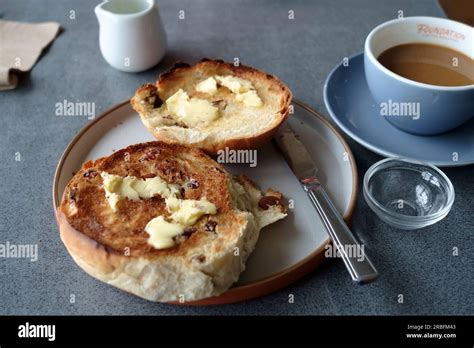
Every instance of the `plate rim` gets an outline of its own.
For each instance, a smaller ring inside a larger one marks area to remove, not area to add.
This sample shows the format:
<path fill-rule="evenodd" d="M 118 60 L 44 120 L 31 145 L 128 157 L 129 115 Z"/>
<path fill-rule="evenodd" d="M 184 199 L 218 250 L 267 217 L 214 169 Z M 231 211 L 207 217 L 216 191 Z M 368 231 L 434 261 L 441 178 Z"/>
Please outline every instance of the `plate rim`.
<path fill-rule="evenodd" d="M 291 266 L 271 275 L 258 280 L 254 282 L 230 288 L 221 295 L 184 303 L 170 302 L 172 304 L 198 306 L 217 305 L 228 304 L 256 298 L 264 296 L 281 289 L 298 280 L 316 268 L 324 259 L 324 250 L 327 244 L 331 242 L 329 236 L 321 245 L 304 258 Z M 316 118 L 335 135 L 343 146 L 348 156 L 352 174 L 352 190 L 349 205 L 342 217 L 350 224 L 357 200 L 357 196 L 359 189 L 357 165 L 354 156 L 350 147 L 345 139 L 333 125 L 315 110 L 305 103 L 297 99 L 292 99 L 293 103 L 304 109 Z M 53 209 L 56 217 L 58 206 L 58 189 L 59 179 L 66 159 L 73 148 L 86 132 L 98 122 L 118 109 L 129 103 L 128 99 L 108 109 L 81 128 L 68 144 L 60 157 L 54 173 L 52 190 L 53 200 Z"/>
<path fill-rule="evenodd" d="M 353 132 L 347 127 L 345 125 L 336 114 L 332 108 L 331 104 L 328 99 L 328 83 L 336 71 L 344 64 L 341 62 L 332 68 L 325 81 L 323 91 L 323 97 L 325 106 L 333 122 L 346 134 L 362 146 L 369 150 L 387 158 L 400 157 L 401 155 L 381 148 L 363 139 L 358 135 Z M 453 163 L 454 162 L 442 161 L 430 161 L 423 159 L 405 156 L 402 156 L 408 159 L 427 162 L 439 167 L 460 167 L 474 164 L 474 160 L 470 161 Z M 349 61 L 359 56 L 363 56 L 365 52 L 360 52 L 347 57 Z"/>

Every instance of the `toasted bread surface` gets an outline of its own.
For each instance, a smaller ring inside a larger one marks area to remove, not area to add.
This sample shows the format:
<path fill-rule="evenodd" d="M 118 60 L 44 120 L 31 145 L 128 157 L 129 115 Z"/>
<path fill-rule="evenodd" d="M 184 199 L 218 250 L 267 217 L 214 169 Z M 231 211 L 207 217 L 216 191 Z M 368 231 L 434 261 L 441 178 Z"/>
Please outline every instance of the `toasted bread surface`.
<path fill-rule="evenodd" d="M 176 65 L 169 71 L 161 75 L 156 84 L 147 84 L 140 87 L 131 100 L 132 106 L 139 114 L 143 123 L 157 139 L 170 143 L 177 143 L 197 147 L 211 154 L 215 154 L 220 150 L 227 148 L 232 149 L 258 148 L 271 138 L 278 128 L 280 124 L 284 122 L 288 114 L 292 96 L 290 89 L 276 77 L 256 69 L 242 65 L 237 66 L 217 60 L 204 60 L 193 66 L 181 63 Z M 197 98 L 209 101 L 218 108 L 219 116 L 216 120 L 189 127 L 177 121 L 171 116 L 165 101 L 180 89 L 184 91 L 192 98 Z M 246 106 L 236 98 L 236 94 L 223 86 L 219 86 L 216 93 L 211 95 L 197 90 L 195 85 L 213 76 L 232 76 L 251 82 L 255 90 L 264 104 L 258 107 Z"/>
<path fill-rule="evenodd" d="M 183 296 L 187 302 L 222 293 L 236 281 L 257 241 L 260 229 L 266 225 L 286 216 L 281 194 L 270 189 L 264 196 L 250 180 L 244 177 L 231 177 L 223 167 L 198 149 L 160 142 L 151 142 L 130 146 L 104 158 L 87 162 L 74 176 L 65 189 L 61 205 L 57 215 L 62 239 L 71 255 L 84 270 L 96 278 L 145 298 L 156 301 L 173 301 Z M 112 210 L 105 196 L 101 172 L 122 176 L 132 176 L 142 178 L 159 177 L 168 183 L 180 185 L 182 199 L 207 199 L 217 207 L 217 214 L 201 217 L 185 235 L 181 236 L 173 248 L 157 249 L 147 243 L 148 237 L 144 227 L 150 220 L 158 216 L 169 217 L 164 198 L 157 196 L 147 199 L 133 200 L 123 199 L 116 212 Z"/>

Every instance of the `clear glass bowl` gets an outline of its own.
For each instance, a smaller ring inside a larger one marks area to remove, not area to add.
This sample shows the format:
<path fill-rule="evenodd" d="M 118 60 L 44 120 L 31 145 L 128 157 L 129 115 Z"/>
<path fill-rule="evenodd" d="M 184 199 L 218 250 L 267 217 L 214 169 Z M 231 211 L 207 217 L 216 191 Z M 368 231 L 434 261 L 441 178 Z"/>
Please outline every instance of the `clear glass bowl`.
<path fill-rule="evenodd" d="M 396 158 L 382 160 L 376 163 L 369 168 L 364 177 L 363 190 L 364 198 L 371 209 L 384 221 L 394 227 L 407 230 L 423 228 L 439 221 L 448 214 L 453 204 L 455 195 L 453 186 L 448 177 L 435 166 L 425 163 Z"/>

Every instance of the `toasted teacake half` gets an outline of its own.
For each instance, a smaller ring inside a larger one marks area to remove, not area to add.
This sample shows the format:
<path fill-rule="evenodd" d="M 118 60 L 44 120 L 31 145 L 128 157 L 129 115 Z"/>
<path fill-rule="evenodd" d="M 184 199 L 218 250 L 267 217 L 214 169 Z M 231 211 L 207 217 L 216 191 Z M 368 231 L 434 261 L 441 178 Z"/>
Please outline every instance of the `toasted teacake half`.
<path fill-rule="evenodd" d="M 101 159 L 87 162 L 72 178 L 65 189 L 60 207 L 57 212 L 61 238 L 69 252 L 78 265 L 93 277 L 148 300 L 165 302 L 178 300 L 193 301 L 223 293 L 234 283 L 245 268 L 245 262 L 255 246 L 261 228 L 287 216 L 281 193 L 270 189 L 264 194 L 245 176 L 233 177 L 226 172 L 222 166 L 198 149 L 159 142 L 151 142 L 130 146 Z M 150 178 L 158 177 L 167 183 L 179 185 L 181 198 L 185 200 L 196 200 L 205 199 L 217 206 L 216 214 L 201 217 L 196 223 L 175 241 L 177 245 L 164 249 L 157 249 L 148 243 L 149 234 L 144 229 L 150 220 L 159 216 L 170 217 L 164 199 L 158 195 L 151 198 L 132 200 L 124 198 L 114 212 L 105 196 L 103 172 L 122 177 Z"/>
<path fill-rule="evenodd" d="M 157 139 L 169 143 L 176 143 L 200 148 L 210 154 L 217 154 L 219 150 L 257 148 L 261 146 L 272 137 L 278 128 L 287 118 L 292 97 L 290 89 L 275 76 L 247 66 L 241 65 L 237 66 L 218 60 L 210 60 L 206 59 L 193 66 L 183 63 L 178 63 L 170 70 L 160 76 L 156 84 L 147 84 L 140 87 L 131 100 L 132 106 L 139 114 L 143 123 Z M 208 101 L 218 109 L 218 116 L 215 120 L 190 126 L 176 119 L 168 109 L 166 101 L 181 89 L 191 98 L 203 99 Z M 248 106 L 238 99 L 237 95 L 228 88 L 219 84 L 216 92 L 211 94 L 197 90 L 197 85 L 205 80 L 216 77 L 234 77 L 250 82 L 252 90 L 256 92 L 262 103 L 258 106 Z"/>

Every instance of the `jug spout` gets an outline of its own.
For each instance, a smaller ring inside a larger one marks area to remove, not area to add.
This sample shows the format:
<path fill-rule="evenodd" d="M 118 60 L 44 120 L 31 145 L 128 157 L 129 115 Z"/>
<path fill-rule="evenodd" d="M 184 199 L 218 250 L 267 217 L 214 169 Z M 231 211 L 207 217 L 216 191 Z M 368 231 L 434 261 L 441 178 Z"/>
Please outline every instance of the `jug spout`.
<path fill-rule="evenodd" d="M 99 26 L 100 25 L 102 24 L 103 16 L 106 11 L 104 8 L 105 5 L 109 3 L 109 2 L 110 1 L 106 0 L 96 6 L 94 11 L 95 11 L 96 16 L 99 22 Z"/>

